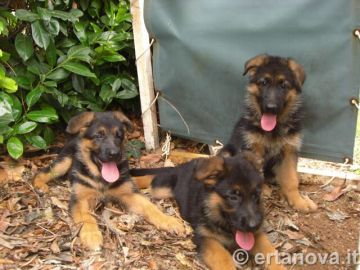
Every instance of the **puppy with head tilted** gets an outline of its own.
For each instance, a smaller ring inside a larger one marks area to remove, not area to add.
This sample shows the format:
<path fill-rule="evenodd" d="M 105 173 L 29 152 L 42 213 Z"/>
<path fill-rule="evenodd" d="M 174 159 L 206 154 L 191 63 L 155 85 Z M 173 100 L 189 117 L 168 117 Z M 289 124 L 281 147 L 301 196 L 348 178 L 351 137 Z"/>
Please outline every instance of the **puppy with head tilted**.
<path fill-rule="evenodd" d="M 236 263 L 231 256 L 238 249 L 244 249 L 254 254 L 261 253 L 265 256 L 275 253 L 275 249 L 261 229 L 263 218 L 263 213 L 260 195 L 263 182 L 263 178 L 259 172 L 258 161 L 251 152 L 238 154 L 233 157 L 225 157 L 218 156 L 196 159 L 173 168 L 147 169 L 137 169 L 130 171 L 133 176 L 155 173 L 157 176 L 139 177 L 135 178 L 139 187 L 147 187 L 151 181 L 152 196 L 159 199 L 174 197 L 179 207 L 182 218 L 190 223 L 194 231 L 194 243 L 203 262 L 212 270 L 227 270 L 236 269 Z M 282 265 L 276 264 L 275 256 L 269 257 L 267 269 L 285 269 Z"/>
<path fill-rule="evenodd" d="M 164 215 L 159 209 L 138 192 L 129 174 L 129 165 L 124 151 L 125 129 L 131 127 L 129 119 L 120 112 L 85 112 L 72 118 L 68 123 L 67 132 L 76 135 L 65 146 L 52 165 L 44 169 L 34 177 L 34 186 L 43 191 L 48 191 L 47 183 L 52 179 L 66 175 L 70 178 L 72 190 L 70 205 L 70 213 L 76 223 L 81 223 L 80 240 L 85 247 L 94 250 L 99 250 L 104 242 L 95 218 L 90 214 L 95 208 L 98 201 L 104 199 L 113 200 L 122 204 L 131 211 L 141 215 L 158 228 L 171 232 L 180 233 L 184 231 L 183 225 L 176 218 Z"/>
<path fill-rule="evenodd" d="M 302 140 L 302 119 L 303 113 L 301 96 L 302 86 L 305 80 L 305 73 L 303 67 L 293 59 L 262 54 L 246 61 L 244 75 L 248 74 L 250 79 L 247 88 L 247 95 L 245 105 L 245 112 L 236 125 L 229 143 L 223 149 L 221 155 L 235 154 L 239 151 L 249 150 L 264 158 L 263 172 L 266 179 L 277 179 L 282 193 L 293 208 L 305 212 L 315 211 L 317 207 L 313 201 L 299 193 L 299 181 L 297 175 L 297 166 L 298 154 Z"/>

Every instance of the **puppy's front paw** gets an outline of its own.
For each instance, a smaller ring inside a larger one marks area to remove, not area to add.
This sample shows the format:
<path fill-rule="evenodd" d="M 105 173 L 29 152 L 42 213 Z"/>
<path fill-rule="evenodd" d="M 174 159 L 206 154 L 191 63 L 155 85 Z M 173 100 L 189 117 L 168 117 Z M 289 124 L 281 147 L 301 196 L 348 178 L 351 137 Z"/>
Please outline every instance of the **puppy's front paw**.
<path fill-rule="evenodd" d="M 80 238 L 82 245 L 90 250 L 94 251 L 98 251 L 101 250 L 101 247 L 103 243 L 103 238 L 101 233 L 97 225 L 95 224 L 84 224 L 80 232 Z"/>
<path fill-rule="evenodd" d="M 311 200 L 311 199 L 306 196 L 302 197 L 303 196 L 299 196 L 299 197 L 291 201 L 289 199 L 289 204 L 295 209 L 305 213 L 314 212 L 318 209 L 317 204 Z"/>
<path fill-rule="evenodd" d="M 185 228 L 182 222 L 178 218 L 167 216 L 165 216 L 156 224 L 155 225 L 158 229 L 163 230 L 168 232 L 173 233 L 180 235 L 185 234 Z"/>
<path fill-rule="evenodd" d="M 35 188 L 36 189 L 39 191 L 44 192 L 42 193 L 46 193 L 50 190 L 49 189 L 48 185 L 37 179 L 35 179 L 33 183 L 33 185 Z"/>

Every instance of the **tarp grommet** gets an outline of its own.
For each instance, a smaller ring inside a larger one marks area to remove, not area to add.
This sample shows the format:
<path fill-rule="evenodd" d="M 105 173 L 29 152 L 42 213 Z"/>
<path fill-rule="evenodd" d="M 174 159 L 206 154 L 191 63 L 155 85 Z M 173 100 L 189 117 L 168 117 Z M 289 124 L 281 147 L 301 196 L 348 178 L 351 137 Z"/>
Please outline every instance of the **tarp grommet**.
<path fill-rule="evenodd" d="M 358 98 L 352 97 L 349 101 L 350 105 L 354 106 L 358 109 L 360 109 L 359 101 Z"/>
<path fill-rule="evenodd" d="M 358 28 L 353 30 L 353 35 L 359 39 L 360 41 L 360 29 Z"/>

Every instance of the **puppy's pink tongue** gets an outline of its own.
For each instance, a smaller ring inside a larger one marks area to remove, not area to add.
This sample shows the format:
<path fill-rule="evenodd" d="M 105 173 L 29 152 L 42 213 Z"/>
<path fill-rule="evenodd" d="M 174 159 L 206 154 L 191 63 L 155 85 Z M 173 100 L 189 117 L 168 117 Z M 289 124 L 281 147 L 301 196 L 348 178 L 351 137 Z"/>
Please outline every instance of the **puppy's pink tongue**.
<path fill-rule="evenodd" d="M 102 176 L 106 181 L 111 183 L 114 182 L 119 179 L 120 175 L 120 173 L 115 162 L 104 162 L 102 163 L 101 174 Z"/>
<path fill-rule="evenodd" d="M 274 114 L 268 113 L 264 113 L 261 118 L 261 126 L 264 131 L 272 131 L 275 127 L 277 123 L 276 115 Z"/>
<path fill-rule="evenodd" d="M 248 251 L 252 249 L 254 245 L 255 241 L 254 234 L 250 232 L 245 233 L 247 232 L 236 231 L 235 239 L 240 248 L 241 248 Z"/>

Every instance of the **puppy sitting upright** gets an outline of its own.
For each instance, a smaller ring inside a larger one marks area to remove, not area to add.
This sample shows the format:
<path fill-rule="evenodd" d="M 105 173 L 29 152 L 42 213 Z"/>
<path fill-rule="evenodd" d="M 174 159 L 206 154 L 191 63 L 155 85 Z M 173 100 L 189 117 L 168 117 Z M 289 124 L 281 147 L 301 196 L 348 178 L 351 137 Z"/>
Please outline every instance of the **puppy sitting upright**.
<path fill-rule="evenodd" d="M 184 229 L 181 223 L 175 218 L 164 215 L 159 209 L 138 192 L 129 175 L 129 167 L 124 150 L 125 127 L 132 127 L 129 119 L 120 112 L 107 112 L 101 113 L 85 112 L 72 118 L 68 123 L 67 132 L 76 135 L 71 141 L 67 143 L 53 164 L 37 174 L 34 180 L 34 186 L 44 191 L 48 190 L 47 182 L 55 178 L 63 176 L 68 173 L 72 187 L 70 206 L 70 212 L 75 222 L 83 224 L 80 233 L 80 239 L 83 245 L 92 250 L 99 250 L 103 242 L 102 235 L 95 219 L 90 212 L 94 210 L 98 200 L 107 199 L 115 200 L 126 206 L 130 211 L 144 216 L 147 220 L 158 228 L 172 232 L 181 233 Z"/>
<path fill-rule="evenodd" d="M 317 210 L 316 204 L 308 198 L 300 195 L 299 190 L 299 181 L 297 175 L 297 159 L 302 140 L 302 103 L 301 96 L 302 86 L 305 80 L 305 73 L 303 67 L 293 59 L 266 55 L 262 54 L 255 57 L 246 62 L 244 75 L 249 74 L 250 81 L 247 87 L 248 93 L 246 99 L 245 112 L 236 125 L 229 143 L 222 149 L 222 154 L 235 154 L 239 151 L 249 150 L 256 154 L 264 159 L 264 165 L 263 169 L 265 178 L 270 179 L 275 178 L 279 183 L 282 193 L 293 208 L 305 212 Z"/>

